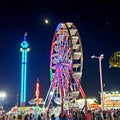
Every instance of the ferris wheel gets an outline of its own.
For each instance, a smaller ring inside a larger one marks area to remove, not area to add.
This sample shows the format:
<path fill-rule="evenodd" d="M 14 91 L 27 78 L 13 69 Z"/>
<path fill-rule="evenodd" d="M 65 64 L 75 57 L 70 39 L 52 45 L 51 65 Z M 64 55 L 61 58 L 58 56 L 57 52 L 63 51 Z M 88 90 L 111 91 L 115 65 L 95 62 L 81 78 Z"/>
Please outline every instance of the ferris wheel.
<path fill-rule="evenodd" d="M 72 100 L 78 97 L 79 95 L 79 87 L 81 82 L 83 63 L 83 52 L 81 39 L 78 30 L 72 22 L 68 22 L 64 23 L 59 23 L 55 31 L 54 36 L 52 41 L 50 57 L 50 78 L 51 84 L 49 88 L 48 93 L 45 100 L 45 105 L 46 103 L 48 108 L 52 99 L 56 104 L 60 104 L 63 102 Z"/>

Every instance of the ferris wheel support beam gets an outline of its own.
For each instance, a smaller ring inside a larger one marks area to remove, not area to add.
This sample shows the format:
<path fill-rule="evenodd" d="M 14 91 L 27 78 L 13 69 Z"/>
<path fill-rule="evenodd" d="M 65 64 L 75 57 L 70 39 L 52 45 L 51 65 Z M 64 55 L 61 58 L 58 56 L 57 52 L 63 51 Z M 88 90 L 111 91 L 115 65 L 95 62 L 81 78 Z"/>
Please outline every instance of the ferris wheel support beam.
<path fill-rule="evenodd" d="M 85 103 L 83 109 L 85 109 L 85 113 L 87 113 L 88 112 L 87 103 L 86 95 L 81 85 L 79 86 L 79 90 L 81 94 L 81 95 L 85 101 Z"/>

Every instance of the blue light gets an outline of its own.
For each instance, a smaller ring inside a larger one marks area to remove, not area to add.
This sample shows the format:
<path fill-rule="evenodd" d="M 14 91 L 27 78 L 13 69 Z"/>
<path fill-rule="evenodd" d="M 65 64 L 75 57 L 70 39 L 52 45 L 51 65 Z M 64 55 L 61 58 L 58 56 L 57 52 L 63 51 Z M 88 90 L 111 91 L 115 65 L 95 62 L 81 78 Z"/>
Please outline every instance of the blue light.
<path fill-rule="evenodd" d="M 59 23 L 59 24 L 56 29 L 57 32 L 60 28 L 62 23 Z"/>
<path fill-rule="evenodd" d="M 26 48 L 30 45 L 26 42 L 28 41 L 23 41 L 21 44 L 22 48 Z"/>
<path fill-rule="evenodd" d="M 24 40 L 21 44 L 22 48 L 20 50 L 22 53 L 22 61 L 21 65 L 22 63 L 21 68 L 21 91 L 20 102 L 22 106 L 22 104 L 25 105 L 26 101 L 26 90 L 27 76 L 27 52 L 29 52 L 28 48 L 29 50 L 28 46 L 30 45 L 27 43 L 25 38 L 27 37 L 25 36 L 24 35 Z"/>

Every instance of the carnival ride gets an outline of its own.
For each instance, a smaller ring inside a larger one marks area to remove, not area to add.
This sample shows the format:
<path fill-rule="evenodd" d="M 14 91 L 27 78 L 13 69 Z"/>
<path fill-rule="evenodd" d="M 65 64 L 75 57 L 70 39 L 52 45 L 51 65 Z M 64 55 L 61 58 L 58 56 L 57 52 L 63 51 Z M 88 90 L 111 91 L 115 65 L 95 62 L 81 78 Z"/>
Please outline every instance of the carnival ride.
<path fill-rule="evenodd" d="M 118 52 L 113 53 L 110 58 L 109 60 L 109 64 L 111 68 L 112 67 L 118 68 L 116 67 L 120 68 L 120 51 L 116 51 Z"/>
<path fill-rule="evenodd" d="M 24 39 L 21 44 L 20 52 L 22 53 L 22 57 L 21 68 L 21 86 L 20 101 L 20 105 L 21 107 L 25 106 L 26 102 L 26 92 L 27 78 L 27 55 L 30 50 L 29 45 L 27 41 L 27 31 L 24 35 Z"/>
<path fill-rule="evenodd" d="M 44 102 L 44 106 L 43 107 L 47 109 L 45 110 L 49 110 L 49 109 L 51 102 L 53 102 L 59 106 L 61 107 L 61 112 L 63 112 L 63 111 L 71 108 L 78 107 L 78 106 L 75 101 L 79 97 L 80 93 L 85 100 L 86 98 L 86 96 L 83 90 L 81 85 L 81 81 L 83 65 L 83 52 L 81 39 L 78 30 L 72 22 L 65 22 L 67 23 L 62 23 L 58 24 L 57 28 L 56 28 L 52 42 L 50 57 L 50 78 L 51 84 L 48 91 L 46 98 Z"/>
<path fill-rule="evenodd" d="M 43 98 L 41 98 L 41 96 L 40 91 L 41 93 L 40 88 L 40 84 L 38 78 L 37 80 L 35 90 L 35 95 L 36 97 L 28 101 L 29 104 L 32 105 L 36 105 L 37 108 L 40 104 L 43 104 Z"/>
<path fill-rule="evenodd" d="M 12 108 L 11 109 L 8 113 L 9 114 L 15 114 L 13 115 L 18 114 L 16 115 L 21 114 L 25 114 L 23 115 L 33 113 L 35 115 L 39 115 L 37 114 L 43 111 L 42 108 L 42 106 L 44 102 L 43 98 L 41 97 L 40 84 L 38 78 L 35 86 L 35 98 L 30 99 L 28 102 L 30 105 L 31 106 L 21 106 L 23 107 L 19 106 L 21 107 L 15 106 Z"/>

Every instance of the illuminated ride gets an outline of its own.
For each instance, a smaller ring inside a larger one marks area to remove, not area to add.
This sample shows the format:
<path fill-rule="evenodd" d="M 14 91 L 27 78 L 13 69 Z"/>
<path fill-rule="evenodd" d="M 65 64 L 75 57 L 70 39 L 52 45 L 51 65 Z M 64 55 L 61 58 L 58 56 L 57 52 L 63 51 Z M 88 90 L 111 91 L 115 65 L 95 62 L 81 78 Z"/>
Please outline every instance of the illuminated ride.
<path fill-rule="evenodd" d="M 74 107 L 76 106 L 71 106 L 79 96 L 79 92 L 85 100 L 86 98 L 86 96 L 83 90 L 81 84 L 80 86 L 81 81 L 83 65 L 83 55 L 82 44 L 80 36 L 78 30 L 73 23 L 69 22 L 65 22 L 67 23 L 60 23 L 57 27 L 55 31 L 54 36 L 52 42 L 50 58 L 50 78 L 51 84 L 48 91 L 44 104 L 44 108 L 49 109 L 51 102 L 53 102 L 59 106 L 61 106 L 61 112 L 65 111 L 63 110 L 65 109 L 69 109 L 70 107 Z"/>
<path fill-rule="evenodd" d="M 36 105 L 37 108 L 40 104 L 44 103 L 43 102 L 43 98 L 41 98 L 40 91 L 40 84 L 38 79 L 36 85 L 35 95 L 36 97 L 35 98 L 28 101 L 29 104 L 32 105 Z"/>
<path fill-rule="evenodd" d="M 27 77 L 27 54 L 30 50 L 29 45 L 26 39 L 27 35 L 27 31 L 24 36 L 24 40 L 21 44 L 21 46 L 20 50 L 22 54 L 21 70 L 21 86 L 20 101 L 20 106 L 25 106 L 26 100 L 26 91 Z"/>
<path fill-rule="evenodd" d="M 116 51 L 118 52 L 113 53 L 110 58 L 109 60 L 109 64 L 111 68 L 112 67 L 118 68 L 116 67 L 120 68 L 120 51 Z"/>
<path fill-rule="evenodd" d="M 37 111 L 42 112 L 42 107 L 39 105 L 42 105 L 44 101 L 42 97 L 41 99 L 41 94 L 39 93 L 41 93 L 40 89 L 40 85 L 39 80 L 37 80 L 35 88 L 35 98 L 29 100 L 28 103 L 32 106 L 22 106 L 20 107 L 16 106 L 12 108 L 11 109 L 8 114 L 21 114 L 26 113 L 24 114 L 29 113 L 27 114 L 34 113 L 32 114 L 36 115 L 34 114 L 39 115 L 35 113 L 37 113 L 39 112 Z"/>

